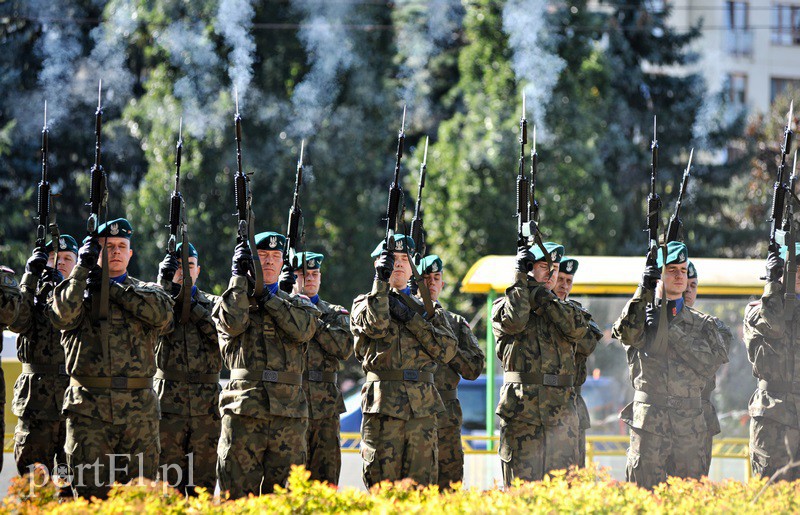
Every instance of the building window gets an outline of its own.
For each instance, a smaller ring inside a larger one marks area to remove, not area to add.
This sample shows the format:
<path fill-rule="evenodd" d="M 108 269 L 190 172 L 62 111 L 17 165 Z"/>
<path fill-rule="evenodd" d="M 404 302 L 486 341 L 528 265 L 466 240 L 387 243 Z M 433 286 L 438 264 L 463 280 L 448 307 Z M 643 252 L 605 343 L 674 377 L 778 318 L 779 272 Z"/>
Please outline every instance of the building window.
<path fill-rule="evenodd" d="M 800 5 L 795 5 L 777 4 L 772 9 L 772 17 L 771 38 L 772 44 L 784 46 L 800 45 Z"/>
<path fill-rule="evenodd" d="M 796 90 L 800 90 L 800 79 L 778 78 L 771 78 L 770 99 L 770 103 L 774 102 L 776 98 L 790 88 Z"/>
<path fill-rule="evenodd" d="M 752 55 L 752 33 L 749 26 L 749 6 L 748 2 L 740 1 L 726 1 L 725 16 L 726 35 L 725 40 L 727 52 L 732 55 L 747 56 Z"/>
<path fill-rule="evenodd" d="M 747 75 L 745 74 L 733 73 L 728 75 L 727 79 L 728 99 L 732 105 L 741 106 L 745 104 L 747 99 Z"/>

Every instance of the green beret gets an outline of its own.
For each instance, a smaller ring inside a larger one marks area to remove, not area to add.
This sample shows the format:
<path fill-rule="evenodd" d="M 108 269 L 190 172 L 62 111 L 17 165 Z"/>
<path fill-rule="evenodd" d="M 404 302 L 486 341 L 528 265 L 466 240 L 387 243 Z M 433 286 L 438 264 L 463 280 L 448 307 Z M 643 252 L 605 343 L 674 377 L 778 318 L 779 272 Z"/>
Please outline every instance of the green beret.
<path fill-rule="evenodd" d="M 780 257 L 785 260 L 784 261 L 788 259 L 788 246 L 783 245 L 782 247 L 781 245 L 781 252 Z M 800 262 L 800 242 L 796 242 L 795 245 L 795 254 L 797 262 Z"/>
<path fill-rule="evenodd" d="M 420 274 L 424 275 L 426 274 L 439 273 L 443 271 L 443 265 L 442 261 L 438 255 L 432 254 L 423 258 L 417 268 Z"/>
<path fill-rule="evenodd" d="M 563 257 L 560 261 L 559 274 L 574 275 L 578 268 L 579 263 L 576 259 L 569 257 Z"/>
<path fill-rule="evenodd" d="M 397 233 L 394 234 L 395 248 L 395 252 L 401 252 L 405 253 L 407 251 L 412 254 L 415 249 L 415 245 L 413 239 L 403 234 Z M 384 248 L 385 240 L 379 243 L 371 254 L 371 257 L 376 258 L 383 252 Z"/>
<path fill-rule="evenodd" d="M 267 232 L 263 232 L 255 235 L 255 242 L 258 250 L 267 250 L 272 251 L 277 250 L 283 252 L 285 243 L 285 236 L 276 232 L 269 231 Z"/>
<path fill-rule="evenodd" d="M 695 267 L 691 261 L 689 261 L 688 264 L 688 279 L 695 279 L 699 276 L 697 276 L 697 272 Z"/>
<path fill-rule="evenodd" d="M 664 264 L 663 253 L 663 248 L 659 246 L 657 260 L 657 266 L 661 267 L 672 264 L 681 264 L 688 261 L 688 250 L 686 246 L 683 242 L 676 241 L 672 241 L 667 244 L 667 255 L 666 264 Z"/>
<path fill-rule="evenodd" d="M 102 224 L 98 229 L 98 237 L 122 237 L 130 240 L 133 232 L 131 224 L 124 218 L 119 218 Z"/>
<path fill-rule="evenodd" d="M 543 245 L 550 256 L 551 260 L 555 263 L 559 263 L 564 254 L 565 249 L 562 245 L 552 242 L 544 242 Z M 538 245 L 533 245 L 530 249 L 533 255 L 535 261 L 545 260 L 545 256 L 541 249 Z"/>
<path fill-rule="evenodd" d="M 320 269 L 322 261 L 324 260 L 324 255 L 319 253 L 311 252 L 301 252 L 296 255 L 296 268 L 301 269 L 305 266 L 305 270 L 316 270 Z"/>
<path fill-rule="evenodd" d="M 76 240 L 72 236 L 65 234 L 59 235 L 58 246 L 58 251 L 69 251 L 77 255 L 79 247 Z M 46 244 L 46 252 L 54 252 L 53 244 L 52 240 Z"/>
<path fill-rule="evenodd" d="M 200 258 L 199 257 L 198 253 L 195 248 L 191 242 L 189 242 L 187 251 L 188 257 Z M 182 252 L 181 254 L 182 246 L 182 242 L 179 242 L 176 247 L 176 252 L 178 257 L 182 257 Z"/>

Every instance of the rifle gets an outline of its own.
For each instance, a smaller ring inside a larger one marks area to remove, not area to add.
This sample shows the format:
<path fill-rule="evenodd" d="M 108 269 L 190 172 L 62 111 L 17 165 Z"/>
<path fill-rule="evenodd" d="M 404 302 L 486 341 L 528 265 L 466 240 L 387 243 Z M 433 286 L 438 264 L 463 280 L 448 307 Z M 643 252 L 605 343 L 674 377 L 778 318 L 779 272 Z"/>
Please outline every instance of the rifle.
<path fill-rule="evenodd" d="M 180 190 L 180 172 L 182 153 L 182 117 L 179 126 L 179 138 L 176 146 L 175 179 L 174 188 L 170 198 L 169 221 L 169 237 L 167 247 L 167 252 L 173 255 L 176 251 L 177 241 L 180 232 L 181 247 L 182 285 L 177 297 L 181 302 L 180 324 L 186 324 L 189 320 L 191 305 L 192 279 L 189 274 L 187 226 L 185 214 L 185 203 Z"/>
<path fill-rule="evenodd" d="M 787 124 L 784 131 L 784 141 L 781 147 L 781 160 L 778 170 L 777 179 L 773 187 L 774 192 L 770 218 L 769 220 L 770 224 L 769 251 L 778 252 L 780 247 L 780 243 L 777 238 L 780 225 L 783 220 L 786 205 L 785 198 L 788 186 L 785 182 L 786 157 L 790 151 L 793 132 L 791 128 L 793 112 L 793 101 L 791 101 L 787 120 Z"/>
<path fill-rule="evenodd" d="M 416 252 L 414 258 L 414 266 L 418 266 L 426 253 L 423 229 L 422 194 L 425 183 L 425 178 L 427 166 L 427 156 L 429 139 L 427 136 L 425 146 L 423 161 L 420 168 L 420 174 L 418 186 L 418 193 L 415 206 L 415 212 L 412 219 L 410 235 L 415 244 Z M 416 294 L 418 290 L 417 281 L 410 281 L 411 293 Z"/>
<path fill-rule="evenodd" d="M 649 241 L 648 262 L 652 263 L 656 262 L 659 244 L 658 239 L 658 231 L 660 215 L 662 205 L 661 200 L 656 191 L 656 187 L 658 163 L 657 119 L 654 115 L 653 128 L 653 139 L 651 145 L 651 163 L 650 192 L 647 198 L 648 210 L 646 220 L 647 229 Z"/>
<path fill-rule="evenodd" d="M 238 91 L 234 88 L 236 110 L 235 115 L 235 132 L 237 155 L 237 171 L 234 178 L 234 187 L 236 214 L 238 218 L 237 243 L 246 242 L 251 250 L 253 262 L 252 277 L 254 281 L 253 289 L 247 293 L 252 298 L 260 299 L 263 294 L 264 286 L 263 274 L 255 243 L 254 226 L 254 217 L 252 211 L 252 193 L 249 185 L 250 177 L 243 172 L 241 153 L 241 145 L 242 133 L 238 99 Z"/>
<path fill-rule="evenodd" d="M 671 215 L 668 226 L 665 241 L 667 243 L 673 241 L 683 241 L 682 233 L 683 225 L 680 216 L 680 211 L 688 183 L 693 153 L 693 149 L 691 149 L 687 166 L 684 172 L 678 198 L 676 203 L 675 212 Z"/>
<path fill-rule="evenodd" d="M 290 273 L 294 271 L 296 264 L 295 259 L 298 254 L 298 245 L 300 238 L 300 226 L 303 219 L 302 211 L 299 203 L 300 197 L 300 191 L 303 181 L 303 174 L 304 166 L 303 162 L 304 150 L 304 140 L 302 140 L 299 160 L 297 164 L 295 185 L 292 204 L 289 213 L 287 232 L 284 249 L 284 268 L 288 269 Z M 303 259 L 303 266 L 305 272 L 305 259 Z M 285 293 L 292 293 L 290 290 Z"/>
<path fill-rule="evenodd" d="M 531 156 L 530 190 L 530 199 L 528 213 L 528 219 L 536 224 L 539 222 L 539 204 L 535 197 L 536 178 L 538 165 L 538 155 L 536 145 L 537 138 L 536 137 L 536 127 L 534 124 L 533 131 L 533 138 Z"/>
<path fill-rule="evenodd" d="M 795 280 L 797 272 L 797 259 L 795 243 L 796 237 L 794 215 L 794 209 L 795 203 L 799 201 L 795 195 L 795 185 L 797 177 L 796 171 L 797 159 L 797 150 L 795 149 L 793 162 L 792 173 L 789 180 L 788 189 L 789 198 L 786 207 L 782 228 L 782 235 L 784 243 L 787 245 L 787 258 L 784 267 L 785 288 L 784 299 L 784 320 L 791 321 L 794 315 L 794 307 L 797 301 L 796 295 Z"/>
<path fill-rule="evenodd" d="M 42 160 L 42 174 L 41 179 L 38 185 L 37 200 L 37 217 L 38 223 L 36 235 L 36 248 L 44 250 L 46 247 L 46 234 L 49 229 L 54 248 L 54 262 L 52 268 L 57 270 L 58 256 L 58 248 L 60 233 L 52 207 L 53 197 L 48 177 L 49 134 L 49 130 L 47 122 L 47 103 L 45 100 L 44 107 L 44 122 L 42 132 L 42 144 L 41 148 Z"/>

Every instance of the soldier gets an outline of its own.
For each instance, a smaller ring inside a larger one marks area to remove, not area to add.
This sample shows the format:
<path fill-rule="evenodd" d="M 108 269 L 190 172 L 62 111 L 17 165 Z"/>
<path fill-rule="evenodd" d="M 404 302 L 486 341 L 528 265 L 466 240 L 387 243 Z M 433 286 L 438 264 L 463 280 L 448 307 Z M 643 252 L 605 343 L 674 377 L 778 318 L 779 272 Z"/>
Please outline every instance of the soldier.
<path fill-rule="evenodd" d="M 793 311 L 785 314 L 784 301 L 784 281 L 795 280 L 795 291 L 800 292 L 800 267 L 795 277 L 782 278 L 787 250 L 784 246 L 780 257 L 777 252 L 770 252 L 767 261 L 767 281 L 762 298 L 749 304 L 745 310 L 744 325 L 744 338 L 754 375 L 758 380 L 758 385 L 749 402 L 750 426 L 750 450 L 752 473 L 770 478 L 791 461 L 800 458 L 800 421 L 798 417 L 798 405 L 800 397 L 800 357 L 798 353 L 800 338 L 800 303 L 795 302 Z M 793 467 L 776 478 L 788 481 L 800 480 L 800 467 Z M 796 246 L 796 253 L 800 256 L 800 242 Z"/>
<path fill-rule="evenodd" d="M 179 295 L 183 278 L 181 255 L 182 243 L 178 243 L 175 254 L 167 254 L 159 267 L 159 284 L 175 298 L 174 321 L 167 333 L 159 338 L 156 348 L 155 390 L 159 398 L 162 415 L 159 426 L 161 451 L 159 459 L 161 478 L 186 495 L 195 495 L 195 487 L 202 487 L 212 494 L 216 486 L 216 450 L 220 435 L 219 394 L 219 374 L 222 364 L 216 326 L 210 314 L 218 298 L 198 289 L 196 283 L 201 270 L 198 253 L 190 242 L 187 247 L 188 271 L 192 281 L 191 308 L 188 321 L 181 323 L 182 301 Z M 170 473 L 172 468 L 177 477 Z"/>
<path fill-rule="evenodd" d="M 708 430 L 703 413 L 701 393 L 720 365 L 728 361 L 725 345 L 716 324 L 711 317 L 684 305 L 683 294 L 687 285 L 688 250 L 683 242 L 673 241 L 666 245 L 666 255 L 659 249 L 657 263 L 646 265 L 642 283 L 613 326 L 613 336 L 625 346 L 632 385 L 636 391 L 633 400 L 619 416 L 631 429 L 626 473 L 628 480 L 649 489 L 672 476 L 698 478 L 707 470 L 705 443 Z"/>
<path fill-rule="evenodd" d="M 48 297 L 58 283 L 70 275 L 77 262 L 78 244 L 71 235 L 61 235 L 56 243 L 58 248 L 54 248 L 53 241 L 48 242 L 45 249 L 36 248 L 26 265 L 26 270 L 21 283 L 22 300 L 18 317 L 10 329 L 19 334 L 17 341 L 17 356 L 22 365 L 22 372 L 15 383 L 12 411 L 19 418 L 15 431 L 14 453 L 18 474 L 23 475 L 32 471 L 35 463 L 42 463 L 53 471 L 55 464 L 65 463 L 64 447 L 66 430 L 62 409 L 64 394 L 69 382 L 65 367 L 64 350 L 61 345 L 61 331 L 53 327 L 46 313 Z M 57 270 L 53 268 L 57 258 Z"/>
<path fill-rule="evenodd" d="M 517 478 L 527 481 L 540 480 L 551 470 L 568 468 L 578 462 L 579 423 L 575 397 L 575 349 L 587 333 L 587 323 L 572 305 L 558 299 L 552 290 L 557 282 L 559 262 L 564 253 L 564 247 L 551 241 L 543 244 L 554 265 L 552 274 L 544 253 L 538 245 L 531 248 L 521 247 L 517 253 L 515 282 L 506 290 L 506 296 L 495 302 L 492 313 L 493 332 L 497 341 L 496 351 L 505 371 L 497 412 L 501 419 L 501 431 L 499 452 L 504 482 L 507 487 Z"/>
<path fill-rule="evenodd" d="M 464 455 L 461 437 L 462 411 L 456 390 L 462 376 L 468 380 L 475 380 L 484 369 L 485 356 L 467 321 L 460 315 L 444 310 L 446 318 L 458 341 L 456 354 L 449 363 L 439 363 L 434 376 L 435 385 L 445 405 L 445 411 L 437 415 L 439 484 L 440 490 L 448 489 L 452 483 L 462 482 L 464 473 Z M 418 269 L 428 288 L 432 301 L 436 303 L 437 307 L 441 307 L 438 298 L 444 286 L 442 260 L 436 255 L 429 255 L 421 260 Z"/>
<path fill-rule="evenodd" d="M 710 401 L 711 393 L 716 389 L 716 373 L 709 378 L 706 385 L 701 392 L 702 402 L 702 408 L 708 431 L 705 442 L 705 453 L 707 464 L 708 465 L 703 475 L 708 475 L 710 467 L 714 435 L 719 434 L 721 430 L 715 407 Z M 686 306 L 690 307 L 694 307 L 697 295 L 698 281 L 698 275 L 695 267 L 689 260 L 687 270 L 687 287 L 683 295 Z M 720 320 L 716 317 L 708 315 L 715 323 L 722 336 L 725 347 L 726 353 L 729 351 L 733 340 L 733 335 L 730 329 Z"/>
<path fill-rule="evenodd" d="M 220 394 L 220 408 L 222 415 L 222 430 L 218 448 L 217 471 L 221 490 L 229 492 L 231 498 L 272 493 L 276 484 L 285 485 L 291 466 L 305 464 L 307 455 L 305 435 L 308 423 L 308 405 L 302 386 L 305 343 L 313 337 L 317 328 L 316 316 L 308 309 L 308 302 L 280 291 L 278 283 L 283 261 L 284 236 L 274 232 L 263 232 L 254 237 L 265 283 L 265 292 L 259 300 L 249 295 L 249 273 L 253 265 L 251 251 L 246 242 L 238 244 L 233 255 L 232 274 L 229 286 L 215 306 L 212 315 L 217 325 L 224 364 L 231 370 L 231 379 Z"/>
<path fill-rule="evenodd" d="M 340 426 L 339 415 L 346 411 L 341 393 L 337 385 L 337 372 L 339 368 L 339 360 L 346 360 L 352 353 L 353 339 L 350 330 L 350 314 L 344 307 L 328 303 L 320 298 L 319 293 L 322 278 L 321 267 L 324 256 L 318 253 L 304 252 L 298 254 L 299 262 L 304 264 L 295 270 L 296 278 L 294 294 L 307 296 L 319 312 L 319 316 L 316 320 L 316 333 L 309 342 L 305 357 L 305 371 L 303 375 L 303 386 L 309 405 L 309 418 L 306 439 L 308 451 L 306 467 L 311 473 L 311 479 L 338 485 L 341 466 L 341 458 L 339 434 Z"/>
<path fill-rule="evenodd" d="M 66 457 L 72 476 L 72 488 L 76 495 L 106 497 L 112 481 L 125 483 L 138 477 L 155 479 L 159 450 L 158 426 L 159 408 L 152 380 L 156 367 L 154 353 L 158 335 L 172 323 L 172 300 L 157 284 L 143 282 L 128 275 L 127 268 L 133 253 L 131 246 L 132 227 L 126 219 L 120 218 L 100 225 L 97 238 L 87 237 L 78 253 L 78 264 L 66 279 L 56 287 L 50 299 L 49 317 L 54 327 L 63 330 L 62 342 L 66 355 L 66 368 L 71 378 L 62 404 L 66 415 Z M 93 322 L 92 299 L 100 294 L 102 275 L 100 267 L 102 244 L 108 252 L 109 296 L 107 321 Z"/>
<path fill-rule="evenodd" d="M 361 451 L 363 462 L 362 477 L 367 488 L 384 480 L 395 481 L 408 478 L 422 485 L 437 483 L 438 471 L 436 416 L 446 409 L 434 385 L 436 363 L 448 363 L 456 353 L 457 341 L 440 306 L 436 308 L 433 317 L 428 317 L 418 301 L 411 297 L 407 283 L 412 274 L 408 251 L 414 250 L 413 239 L 396 233 L 394 253 L 386 250 L 382 241 L 372 254 L 376 273 L 371 292 L 357 297 L 353 304 L 351 327 L 355 340 L 355 353 L 367 377 L 362 389 L 362 409 L 363 413 Z"/>
<path fill-rule="evenodd" d="M 580 263 L 575 258 L 563 257 L 560 262 L 557 283 L 554 291 L 558 298 L 573 305 L 587 323 L 589 329 L 576 348 L 576 378 L 575 382 L 576 398 L 576 405 L 579 421 L 579 444 L 578 467 L 584 467 L 586 463 L 586 430 L 591 427 L 590 415 L 584 399 L 581 394 L 581 388 L 587 378 L 587 359 L 595 349 L 597 344 L 603 337 L 603 332 L 591 318 L 591 314 L 576 301 L 568 298 L 572 290 L 574 277 Z"/>
<path fill-rule="evenodd" d="M 0 333 L 16 319 L 21 301 L 21 295 L 13 270 L 0 264 Z M 5 392 L 5 382 L 2 368 L 0 368 L 0 388 Z M 0 400 L 0 410 L 5 411 L 5 395 Z M 0 420 L 0 429 L 5 435 L 5 425 L 4 420 Z M 2 340 L 0 340 L 0 352 L 2 349 Z M 0 470 L 2 470 L 2 460 L 0 460 Z"/>

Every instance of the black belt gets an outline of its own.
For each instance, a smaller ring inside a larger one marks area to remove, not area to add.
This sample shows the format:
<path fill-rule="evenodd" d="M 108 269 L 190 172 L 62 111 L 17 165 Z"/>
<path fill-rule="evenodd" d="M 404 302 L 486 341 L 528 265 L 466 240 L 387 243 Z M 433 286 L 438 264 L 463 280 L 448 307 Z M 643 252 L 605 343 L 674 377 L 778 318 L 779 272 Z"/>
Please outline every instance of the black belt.
<path fill-rule="evenodd" d="M 780 381 L 774 381 L 758 380 L 758 388 L 763 390 L 781 393 L 800 393 L 800 383 L 796 382 Z"/>
<path fill-rule="evenodd" d="M 639 391 L 635 391 L 634 397 L 634 401 L 649 404 L 676 409 L 702 409 L 702 399 L 699 397 L 679 397 L 655 394 Z"/>
<path fill-rule="evenodd" d="M 163 380 L 197 384 L 218 384 L 220 376 L 218 373 L 206 373 L 202 374 L 196 373 L 191 373 L 179 371 L 166 371 L 161 369 L 157 369 L 154 378 Z"/>
<path fill-rule="evenodd" d="M 230 380 L 245 380 L 297 385 L 302 385 L 304 376 L 300 373 L 286 372 L 270 370 L 252 370 L 240 368 L 231 369 Z"/>
<path fill-rule="evenodd" d="M 77 387 L 127 390 L 144 389 L 152 388 L 153 384 L 153 377 L 118 377 L 120 376 L 107 377 L 71 376 L 70 381 L 70 386 Z"/>
<path fill-rule="evenodd" d="M 458 400 L 458 393 L 456 388 L 451 390 L 439 390 L 440 398 L 441 396 L 442 401 L 447 401 Z"/>
<path fill-rule="evenodd" d="M 433 373 L 415 370 L 407 370 L 393 370 L 383 371 L 367 372 L 366 377 L 366 381 L 404 381 L 421 382 L 434 383 L 434 378 Z"/>
<path fill-rule="evenodd" d="M 504 372 L 504 382 L 509 383 L 517 383 L 561 387 L 572 387 L 574 384 L 574 375 L 566 374 L 561 375 L 555 374 L 544 374 L 537 372 L 530 373 L 518 372 Z"/>
<path fill-rule="evenodd" d="M 29 374 L 52 375 L 68 376 L 66 371 L 65 364 L 40 364 L 22 363 L 22 374 Z"/>
<path fill-rule="evenodd" d="M 314 370 L 310 370 L 303 373 L 303 379 L 309 382 L 336 383 L 337 381 L 337 372 L 329 372 Z"/>

